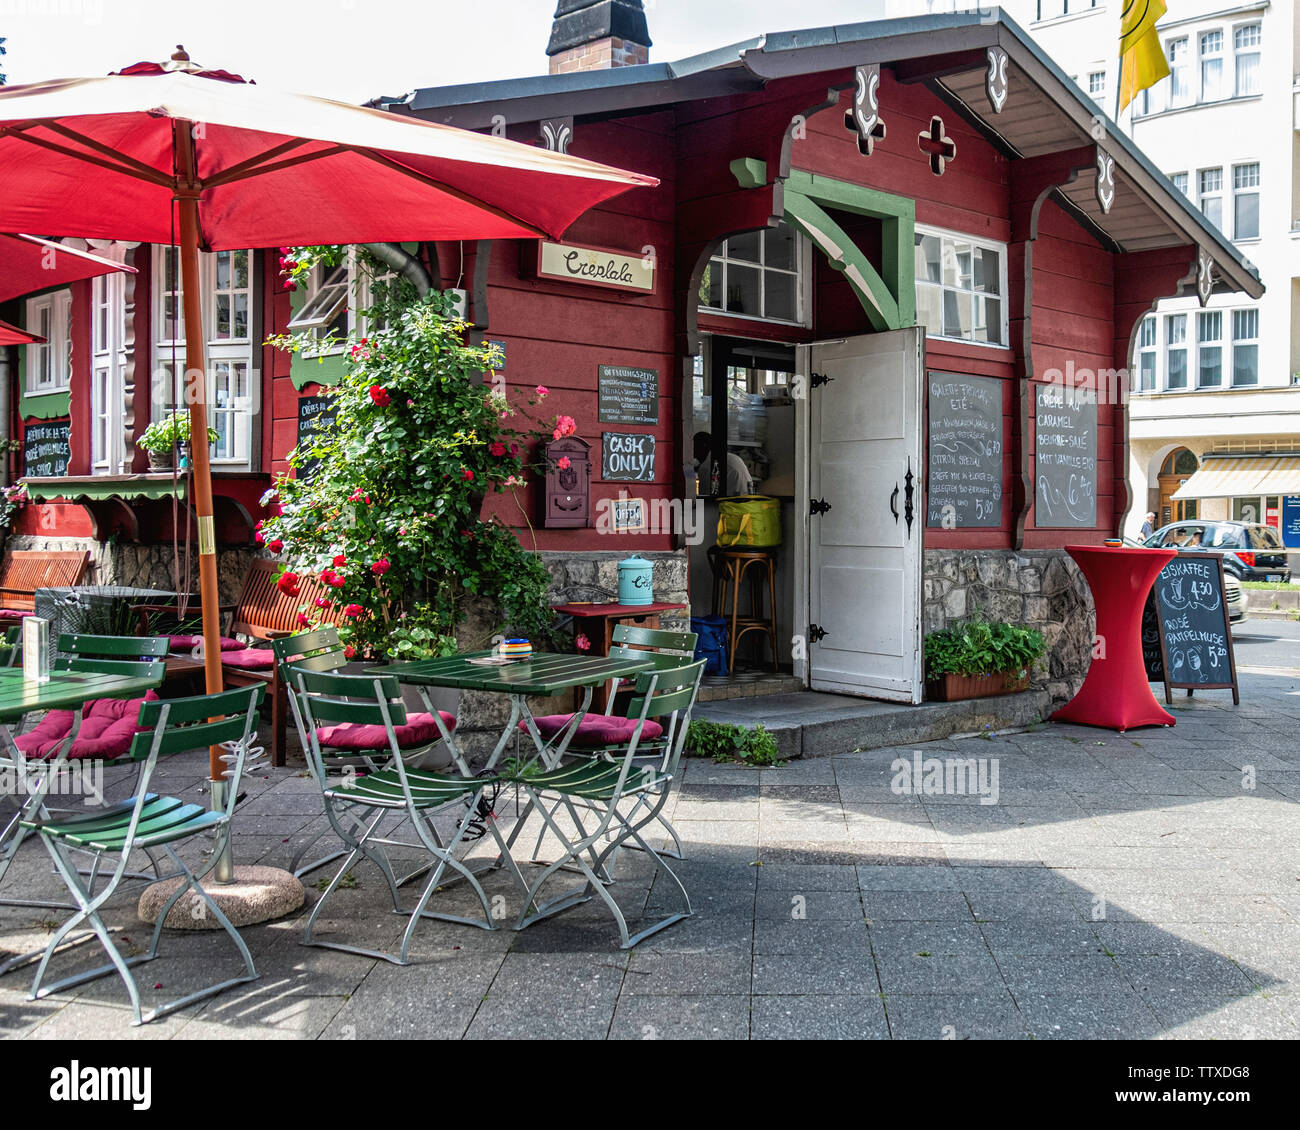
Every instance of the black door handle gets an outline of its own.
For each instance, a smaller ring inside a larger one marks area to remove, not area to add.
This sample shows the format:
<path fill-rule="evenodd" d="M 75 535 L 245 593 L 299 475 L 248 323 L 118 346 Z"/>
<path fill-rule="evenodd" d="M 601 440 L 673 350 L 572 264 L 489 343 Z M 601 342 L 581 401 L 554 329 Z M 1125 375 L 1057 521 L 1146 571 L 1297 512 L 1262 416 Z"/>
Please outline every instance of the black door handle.
<path fill-rule="evenodd" d="M 890 509 L 897 525 L 900 516 L 897 507 L 897 500 L 899 493 L 899 487 L 897 483 L 890 497 Z"/>

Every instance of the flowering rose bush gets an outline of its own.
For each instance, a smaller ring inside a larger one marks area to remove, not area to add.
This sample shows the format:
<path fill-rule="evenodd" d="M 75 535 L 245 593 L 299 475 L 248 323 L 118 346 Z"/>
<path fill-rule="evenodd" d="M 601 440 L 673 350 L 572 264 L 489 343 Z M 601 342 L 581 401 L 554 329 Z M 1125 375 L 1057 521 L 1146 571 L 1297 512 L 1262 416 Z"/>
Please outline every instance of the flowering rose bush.
<path fill-rule="evenodd" d="M 524 549 L 514 531 L 498 521 L 479 518 L 485 494 L 518 487 L 536 467 L 527 461 L 527 451 L 539 438 L 573 433 L 577 424 L 568 416 L 534 421 L 533 414 L 545 393 L 525 393 L 517 403 L 482 382 L 483 375 L 501 364 L 491 345 L 465 345 L 466 324 L 453 318 L 450 298 L 436 292 L 425 299 L 394 302 L 384 309 L 384 326 L 345 349 L 345 375 L 329 394 L 337 404 L 336 428 L 290 456 L 290 466 L 314 468 L 302 478 L 280 477 L 264 499 L 273 512 L 258 534 L 266 543 L 279 542 L 290 588 L 297 589 L 297 574 L 316 575 L 330 590 L 329 608 L 304 607 L 300 610 L 319 623 L 328 611 L 348 645 L 374 657 L 447 654 L 456 650 L 455 632 L 475 598 L 494 601 L 501 629 L 540 641 L 548 640 L 554 621 L 546 596 L 549 577 L 538 555 Z M 320 344 L 281 338 L 276 343 L 293 351 Z M 288 249 L 285 259 L 298 264 L 309 258 L 301 249 Z"/>

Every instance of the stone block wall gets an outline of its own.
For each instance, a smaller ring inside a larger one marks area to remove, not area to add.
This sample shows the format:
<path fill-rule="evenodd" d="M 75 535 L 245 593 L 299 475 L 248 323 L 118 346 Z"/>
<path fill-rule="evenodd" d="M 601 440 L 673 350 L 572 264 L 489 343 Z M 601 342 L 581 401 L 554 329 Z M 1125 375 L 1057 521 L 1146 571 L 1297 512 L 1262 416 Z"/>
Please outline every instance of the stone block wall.
<path fill-rule="evenodd" d="M 1046 689 L 1057 703 L 1069 700 L 1081 684 L 1090 660 L 1095 630 L 1095 612 L 1089 588 L 1075 563 L 1061 550 L 978 550 L 926 549 L 923 554 L 922 626 L 924 635 L 978 616 L 1039 629 L 1044 635 L 1049 650 L 1032 671 L 1032 686 Z"/>

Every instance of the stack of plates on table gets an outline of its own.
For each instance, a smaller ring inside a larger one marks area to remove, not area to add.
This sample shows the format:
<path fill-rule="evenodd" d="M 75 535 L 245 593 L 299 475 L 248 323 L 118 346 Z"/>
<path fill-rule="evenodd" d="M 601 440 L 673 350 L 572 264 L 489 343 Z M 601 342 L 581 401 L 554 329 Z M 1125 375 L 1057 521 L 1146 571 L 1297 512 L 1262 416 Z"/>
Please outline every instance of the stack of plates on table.
<path fill-rule="evenodd" d="M 531 642 L 525 639 L 507 639 L 501 643 L 499 651 L 501 656 L 506 659 L 519 659 L 530 658 L 532 651 Z"/>

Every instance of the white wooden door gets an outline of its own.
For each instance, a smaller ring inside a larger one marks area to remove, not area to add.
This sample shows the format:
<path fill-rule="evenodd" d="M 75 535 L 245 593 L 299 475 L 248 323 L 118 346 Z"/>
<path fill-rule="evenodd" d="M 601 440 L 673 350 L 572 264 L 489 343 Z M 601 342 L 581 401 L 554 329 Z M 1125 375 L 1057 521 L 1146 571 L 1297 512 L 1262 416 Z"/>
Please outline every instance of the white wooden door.
<path fill-rule="evenodd" d="M 808 517 L 809 681 L 813 689 L 912 703 L 921 701 L 920 593 L 924 512 L 922 487 L 921 384 L 923 341 L 921 329 L 906 329 L 813 345 L 810 354 L 808 485 L 812 511 L 822 502 L 830 508 Z"/>

